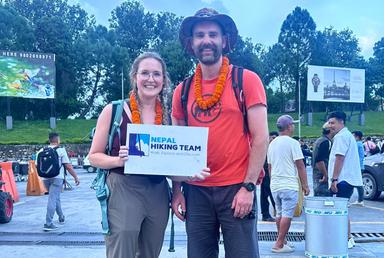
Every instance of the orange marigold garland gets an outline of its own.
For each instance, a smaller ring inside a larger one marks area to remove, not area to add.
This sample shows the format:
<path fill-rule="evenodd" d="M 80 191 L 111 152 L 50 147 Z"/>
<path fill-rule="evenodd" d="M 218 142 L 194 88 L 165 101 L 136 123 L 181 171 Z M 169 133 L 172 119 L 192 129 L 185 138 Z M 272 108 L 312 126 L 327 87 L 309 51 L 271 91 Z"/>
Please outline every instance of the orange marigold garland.
<path fill-rule="evenodd" d="M 216 104 L 219 100 L 223 92 L 223 91 L 226 81 L 227 74 L 229 70 L 229 60 L 227 57 L 223 57 L 222 62 L 222 64 L 217 82 L 213 94 L 208 98 L 204 100 L 202 94 L 202 71 L 201 66 L 199 63 L 197 66 L 194 78 L 195 92 L 194 90 L 197 105 L 201 108 L 201 109 L 206 110 L 210 108 Z"/>
<path fill-rule="evenodd" d="M 141 119 L 141 115 L 139 110 L 137 101 L 134 93 L 131 93 L 130 96 L 130 102 L 132 117 L 132 123 L 136 124 L 140 124 L 142 123 Z M 162 123 L 163 114 L 162 109 L 161 103 L 159 99 L 156 99 L 156 103 L 155 112 L 156 113 L 155 118 L 155 124 L 157 125 L 161 125 Z"/>

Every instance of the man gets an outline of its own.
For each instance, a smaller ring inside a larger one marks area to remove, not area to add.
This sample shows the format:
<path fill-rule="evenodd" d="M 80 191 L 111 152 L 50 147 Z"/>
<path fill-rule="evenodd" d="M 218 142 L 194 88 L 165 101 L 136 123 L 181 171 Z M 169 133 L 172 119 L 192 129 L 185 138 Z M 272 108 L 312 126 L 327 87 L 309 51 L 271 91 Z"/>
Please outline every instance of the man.
<path fill-rule="evenodd" d="M 268 131 L 265 92 L 260 78 L 254 73 L 248 70 L 243 70 L 243 89 L 247 112 L 247 119 L 249 127 L 249 134 L 244 132 L 243 119 L 232 85 L 231 66 L 227 57 L 223 55 L 229 52 L 234 45 L 238 36 L 236 25 L 231 17 L 219 13 L 212 9 L 205 8 L 200 10 L 193 16 L 185 18 L 181 25 L 179 37 L 182 45 L 188 53 L 196 57 L 199 61 L 194 78 L 190 86 L 187 104 L 187 117 L 185 117 L 181 99 L 182 83 L 175 90 L 173 98 L 172 123 L 176 125 L 201 126 L 209 127 L 208 148 L 208 158 L 207 162 L 211 175 L 201 182 L 189 182 L 183 185 L 184 196 L 180 188 L 180 183 L 173 182 L 173 194 L 172 207 L 177 217 L 182 220 L 186 219 L 186 228 L 188 240 L 188 257 L 210 258 L 218 257 L 219 227 L 222 230 L 226 257 L 238 257 L 249 258 L 259 257 L 256 223 L 256 207 L 255 184 L 262 169 L 268 143 Z"/>
<path fill-rule="evenodd" d="M 335 196 L 349 199 L 353 192 L 354 186 L 362 186 L 362 180 L 358 152 L 356 141 L 350 132 L 345 126 L 346 114 L 340 110 L 329 114 L 328 122 L 331 132 L 334 136 L 330 156 L 328 168 L 328 175 L 331 193 L 337 195 Z M 350 232 L 350 220 L 348 220 L 348 248 L 352 248 L 355 244 Z"/>
<path fill-rule="evenodd" d="M 315 141 L 314 146 L 313 157 L 312 161 L 313 175 L 313 182 L 314 196 L 329 196 L 328 175 L 328 166 L 329 156 L 331 148 L 332 143 L 331 142 L 331 135 L 329 127 L 327 121 L 322 128 L 322 136 Z"/>
<path fill-rule="evenodd" d="M 266 158 L 264 165 L 264 167 L 265 175 L 261 184 L 260 195 L 260 204 L 262 217 L 262 221 L 273 222 L 275 222 L 275 219 L 270 215 L 269 208 L 269 202 L 268 198 L 269 198 L 274 210 L 276 211 L 275 204 L 272 193 L 270 187 L 270 176 L 268 170 L 268 163 Z M 274 131 L 273 131 L 269 133 L 269 143 L 270 143 L 278 136 L 278 132 Z"/>
<path fill-rule="evenodd" d="M 60 194 L 63 187 L 65 169 L 69 172 L 74 179 L 77 186 L 80 182 L 71 164 L 66 151 L 64 147 L 59 146 L 60 144 L 60 138 L 58 133 L 53 132 L 49 134 L 49 141 L 50 145 L 47 147 L 54 148 L 58 147 L 56 151 L 59 157 L 60 173 L 56 177 L 50 178 L 42 178 L 45 186 L 49 193 L 47 208 L 46 217 L 46 222 L 43 228 L 44 231 L 50 231 L 55 230 L 58 228 L 53 222 L 53 218 L 56 211 L 58 217 L 58 221 L 61 225 L 65 223 L 65 217 L 61 207 Z"/>
<path fill-rule="evenodd" d="M 309 194 L 309 190 L 304 162 L 303 161 L 304 157 L 298 141 L 292 138 L 295 129 L 293 117 L 287 115 L 283 115 L 278 118 L 277 123 L 277 127 L 280 135 L 270 143 L 267 156 L 268 160 L 269 171 L 271 178 L 271 189 L 276 205 L 276 222 L 278 234 L 277 240 L 272 248 L 272 252 L 277 253 L 288 253 L 294 251 L 294 247 L 286 242 L 285 237 L 289 230 L 296 207 L 298 203 L 299 187 L 299 179 L 305 196 Z"/>
<path fill-rule="evenodd" d="M 357 146 L 358 150 L 359 159 L 360 165 L 360 170 L 362 174 L 364 170 L 364 148 L 362 140 L 363 134 L 361 131 L 354 131 L 352 133 L 356 141 Z M 364 189 L 362 185 L 356 187 L 358 192 L 358 200 L 355 202 L 351 204 L 353 205 L 364 206 L 364 200 L 363 202 L 364 194 Z"/>

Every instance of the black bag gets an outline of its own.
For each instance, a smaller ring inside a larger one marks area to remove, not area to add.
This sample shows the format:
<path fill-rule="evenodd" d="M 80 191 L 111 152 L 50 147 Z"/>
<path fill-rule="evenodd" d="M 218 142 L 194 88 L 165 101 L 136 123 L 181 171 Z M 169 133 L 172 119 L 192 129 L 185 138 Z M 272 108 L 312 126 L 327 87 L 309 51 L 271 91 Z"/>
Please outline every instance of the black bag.
<path fill-rule="evenodd" d="M 60 167 L 59 156 L 56 150 L 60 147 L 58 146 L 53 148 L 49 147 L 45 147 L 42 151 L 38 153 L 37 160 L 37 171 L 39 176 L 45 178 L 51 178 L 56 176 L 59 175 L 61 166 Z"/>

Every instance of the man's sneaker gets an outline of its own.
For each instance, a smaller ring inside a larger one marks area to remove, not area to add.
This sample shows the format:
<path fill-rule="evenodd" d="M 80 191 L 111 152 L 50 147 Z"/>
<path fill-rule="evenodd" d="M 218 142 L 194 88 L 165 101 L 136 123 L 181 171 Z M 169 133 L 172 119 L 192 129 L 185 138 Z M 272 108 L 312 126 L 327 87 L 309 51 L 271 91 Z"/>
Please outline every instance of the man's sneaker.
<path fill-rule="evenodd" d="M 53 231 L 58 229 L 57 225 L 56 227 L 53 223 L 49 225 L 45 224 L 44 225 L 43 230 L 46 231 Z"/>
<path fill-rule="evenodd" d="M 352 237 L 348 239 L 348 249 L 350 249 L 354 247 L 355 246 L 355 242 L 353 238 L 354 237 Z"/>
<path fill-rule="evenodd" d="M 353 205 L 364 207 L 364 201 L 358 202 L 360 201 L 356 201 L 350 204 Z"/>
<path fill-rule="evenodd" d="M 269 216 L 270 217 L 264 217 L 263 216 L 262 221 L 271 222 L 275 222 L 276 221 L 273 217 Z"/>
<path fill-rule="evenodd" d="M 64 215 L 61 217 L 59 217 L 58 222 L 60 224 L 65 224 L 65 216 Z"/>

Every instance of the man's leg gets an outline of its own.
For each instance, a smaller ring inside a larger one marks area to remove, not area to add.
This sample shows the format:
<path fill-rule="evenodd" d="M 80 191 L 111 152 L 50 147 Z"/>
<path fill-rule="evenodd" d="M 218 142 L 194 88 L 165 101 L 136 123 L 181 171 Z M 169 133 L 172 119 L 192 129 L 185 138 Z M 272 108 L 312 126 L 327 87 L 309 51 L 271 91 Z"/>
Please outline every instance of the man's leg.
<path fill-rule="evenodd" d="M 282 249 L 285 243 L 285 239 L 290 227 L 292 218 L 294 214 L 295 209 L 298 202 L 298 191 L 290 190 L 282 190 L 275 193 L 275 197 L 276 196 L 275 200 L 281 202 L 281 210 L 279 210 L 277 223 L 278 231 L 278 237 L 273 249 Z"/>
<path fill-rule="evenodd" d="M 61 200 L 60 198 L 61 194 L 61 190 L 63 186 L 64 181 L 62 180 L 64 179 L 55 178 L 54 180 L 54 184 L 56 184 L 60 187 L 60 191 L 58 195 L 57 194 L 56 205 L 56 209 L 55 209 L 57 214 L 60 219 L 64 217 L 64 216 L 61 205 Z"/>
<path fill-rule="evenodd" d="M 258 241 L 257 234 L 257 203 L 256 192 L 255 194 L 252 212 L 247 216 L 241 219 L 233 217 L 234 210 L 230 208 L 234 197 L 240 188 L 240 184 L 222 187 L 215 187 L 214 191 L 215 201 L 215 206 L 217 211 L 223 234 L 225 253 L 225 258 L 236 258 L 240 257 L 245 258 L 255 258 L 259 257 Z"/>
<path fill-rule="evenodd" d="M 193 258 L 197 257 L 202 258 L 217 258 L 219 251 L 218 243 L 219 241 L 219 224 L 216 212 L 214 208 L 212 191 L 213 187 L 204 187 L 189 185 L 186 184 L 184 188 L 186 201 L 186 228 L 188 240 L 187 247 L 188 258 Z"/>
<path fill-rule="evenodd" d="M 363 202 L 364 198 L 364 187 L 362 186 L 356 186 L 358 193 L 358 202 L 361 202 L 359 203 Z"/>
<path fill-rule="evenodd" d="M 47 208 L 46 219 L 46 225 L 51 225 L 53 220 L 54 214 L 56 210 L 57 200 L 60 196 L 62 184 L 59 184 L 58 181 L 53 178 L 45 180 L 44 181 L 45 187 L 48 189 L 49 193 Z"/>
<path fill-rule="evenodd" d="M 270 180 L 268 179 L 270 178 L 264 177 L 263 181 L 260 188 L 260 204 L 262 217 L 263 219 L 266 218 L 270 217 L 269 208 L 267 183 L 266 180 Z"/>
<path fill-rule="evenodd" d="M 336 193 L 336 197 L 346 198 L 349 200 L 353 193 L 354 187 L 345 181 L 342 181 L 337 184 L 338 192 Z M 350 217 L 348 217 L 348 238 L 351 238 L 351 232 L 350 221 Z"/>
<path fill-rule="evenodd" d="M 279 249 L 283 247 L 285 242 L 285 238 L 289 230 L 291 223 L 292 218 L 282 217 L 280 219 L 279 217 L 278 230 L 278 237 L 275 244 L 273 248 Z"/>

